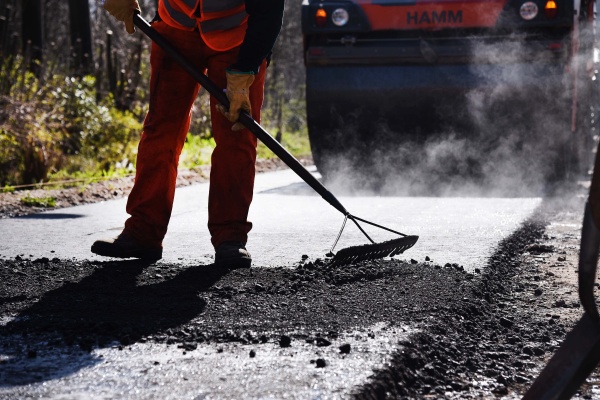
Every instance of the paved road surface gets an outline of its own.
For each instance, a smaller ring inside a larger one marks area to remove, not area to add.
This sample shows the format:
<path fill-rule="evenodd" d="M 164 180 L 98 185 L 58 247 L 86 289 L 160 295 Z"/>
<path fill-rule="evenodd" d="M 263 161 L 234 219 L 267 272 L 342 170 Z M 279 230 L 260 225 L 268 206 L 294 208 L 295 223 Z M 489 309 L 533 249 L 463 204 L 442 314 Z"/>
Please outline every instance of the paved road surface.
<path fill-rule="evenodd" d="M 415 331 L 415 327 L 400 320 L 391 325 L 357 326 L 358 332 L 342 332 L 339 341 L 351 344 L 354 351 L 343 359 L 334 345 L 315 352 L 315 346 L 299 343 L 288 349 L 273 343 L 262 345 L 254 359 L 248 356 L 248 347 L 235 344 L 199 344 L 196 350 L 187 354 L 174 346 L 149 343 L 136 343 L 121 350 L 118 343 L 93 350 L 90 354 L 69 348 L 45 350 L 44 338 L 13 336 L 4 355 L 0 345 L 0 365 L 18 354 L 22 356 L 10 362 L 10 384 L 0 386 L 0 399 L 32 398 L 41 396 L 50 399 L 124 399 L 295 398 L 344 398 L 355 387 L 365 383 L 372 370 L 386 364 L 400 341 Z M 541 202 L 539 198 L 464 198 L 340 197 L 341 202 L 354 214 L 403 232 L 421 236 L 417 245 L 399 258 L 423 260 L 427 255 L 437 263 L 459 263 L 469 269 L 482 268 L 500 240 L 513 233 Z M 248 246 L 255 259 L 255 266 L 293 265 L 305 254 L 312 258 L 322 257 L 329 249 L 342 223 L 343 216 L 323 200 L 288 170 L 262 174 L 257 177 L 256 193 L 250 216 L 255 226 Z M 95 238 L 118 235 L 125 217 L 125 199 L 58 210 L 22 218 L 0 220 L 0 257 L 12 258 L 18 255 L 54 258 L 99 259 L 88 251 Z M 208 184 L 178 189 L 172 223 L 165 242 L 165 262 L 194 265 L 212 263 L 212 251 L 206 229 Z M 364 244 L 366 240 L 355 227 L 348 225 L 340 246 Z M 315 369 L 310 362 L 316 357 L 324 357 L 332 362 L 327 368 Z M 392 237 L 384 231 L 370 230 L 376 240 L 386 240 Z M 22 355 L 30 345 L 40 349 L 34 359 Z M 376 332 L 368 338 L 365 332 Z M 0 326 L 11 320 L 0 321 Z"/>
<path fill-rule="evenodd" d="M 412 258 L 422 261 L 427 255 L 436 263 L 458 263 L 469 269 L 484 267 L 485 261 L 498 242 L 517 228 L 542 201 L 538 198 L 489 198 L 363 197 L 340 197 L 340 201 L 351 213 L 401 232 L 420 236 L 419 243 L 399 258 Z M 306 255 L 313 259 L 323 257 L 329 250 L 343 222 L 343 216 L 317 195 L 290 170 L 260 174 L 257 178 L 255 196 L 249 217 L 254 224 L 248 247 L 254 258 L 254 266 L 292 265 Z M 100 259 L 89 252 L 92 241 L 99 238 L 116 236 L 120 231 L 127 216 L 125 212 L 125 199 L 57 210 L 25 217 L 0 220 L 0 257 L 11 258 L 21 254 L 35 257 L 91 259 Z M 207 209 L 208 183 L 178 189 L 171 223 L 164 244 L 164 261 L 197 264 L 211 263 L 213 254 L 207 231 Z M 366 239 L 353 224 L 348 224 L 336 249 L 368 243 Z M 392 239 L 395 235 L 366 225 L 367 230 L 377 242 Z"/>

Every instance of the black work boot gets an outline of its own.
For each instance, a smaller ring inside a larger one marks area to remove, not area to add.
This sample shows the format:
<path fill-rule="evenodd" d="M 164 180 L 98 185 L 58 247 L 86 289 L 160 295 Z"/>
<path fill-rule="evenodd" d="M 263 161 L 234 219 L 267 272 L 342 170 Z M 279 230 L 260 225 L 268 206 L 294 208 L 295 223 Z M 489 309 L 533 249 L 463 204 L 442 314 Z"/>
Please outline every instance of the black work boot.
<path fill-rule="evenodd" d="M 162 259 L 162 248 L 152 247 L 141 244 L 132 237 L 123 233 L 114 239 L 98 240 L 93 243 L 91 250 L 95 254 L 108 257 L 125 258 L 136 258 L 148 261 L 156 261 Z"/>
<path fill-rule="evenodd" d="M 229 268 L 233 269 L 238 268 L 251 268 L 252 259 L 250 254 L 246 249 L 244 243 L 240 242 L 229 241 L 221 244 L 217 247 L 215 255 L 215 265 L 222 268 Z"/>

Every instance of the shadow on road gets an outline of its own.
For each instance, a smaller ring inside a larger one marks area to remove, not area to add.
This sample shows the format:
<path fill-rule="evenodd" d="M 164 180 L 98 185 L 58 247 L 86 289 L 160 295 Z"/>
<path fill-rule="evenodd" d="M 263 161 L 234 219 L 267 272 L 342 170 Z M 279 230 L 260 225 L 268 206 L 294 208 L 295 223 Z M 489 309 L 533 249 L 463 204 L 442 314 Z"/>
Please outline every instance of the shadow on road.
<path fill-rule="evenodd" d="M 82 214 L 66 213 L 47 213 L 41 212 L 43 213 L 38 213 L 21 216 L 15 217 L 17 219 L 53 219 L 51 220 L 58 219 L 74 219 L 86 217 L 87 216 Z"/>
<path fill-rule="evenodd" d="M 132 344 L 154 334 L 184 324 L 203 312 L 207 303 L 199 295 L 220 280 L 228 271 L 216 269 L 213 265 L 202 265 L 175 271 L 150 268 L 139 260 L 99 263 L 91 274 L 77 282 L 65 283 L 57 289 L 46 292 L 34 304 L 23 310 L 10 322 L 0 328 L 0 336 L 4 337 L 0 342 L 0 363 L 5 364 L 0 376 L 0 386 L 20 385 L 58 378 L 100 361 L 88 353 L 93 349 L 116 345 L 115 339 L 122 345 Z M 78 353 L 77 357 L 63 356 L 74 352 Z M 2 299 L 8 301 L 15 300 L 14 296 Z M 16 364 L 10 361 L 16 359 Z"/>

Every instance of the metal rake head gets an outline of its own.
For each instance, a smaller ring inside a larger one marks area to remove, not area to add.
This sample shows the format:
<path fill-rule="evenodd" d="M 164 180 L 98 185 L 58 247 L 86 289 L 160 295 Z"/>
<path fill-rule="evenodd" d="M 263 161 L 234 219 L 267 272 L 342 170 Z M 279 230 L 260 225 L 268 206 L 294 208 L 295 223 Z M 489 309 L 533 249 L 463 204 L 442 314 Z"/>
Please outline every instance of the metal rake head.
<path fill-rule="evenodd" d="M 419 237 L 413 235 L 411 236 L 406 236 L 384 242 L 349 247 L 338 251 L 331 260 L 330 265 L 334 265 L 338 266 L 342 265 L 346 265 L 363 261 L 379 259 L 386 257 L 391 257 L 402 253 L 413 246 L 417 241 Z"/>

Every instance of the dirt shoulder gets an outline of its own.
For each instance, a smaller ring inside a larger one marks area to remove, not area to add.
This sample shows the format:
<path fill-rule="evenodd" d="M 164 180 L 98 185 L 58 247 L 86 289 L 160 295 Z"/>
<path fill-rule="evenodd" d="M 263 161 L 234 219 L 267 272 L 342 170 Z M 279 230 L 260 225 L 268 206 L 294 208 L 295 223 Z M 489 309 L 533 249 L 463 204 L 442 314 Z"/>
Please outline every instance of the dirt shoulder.
<path fill-rule="evenodd" d="M 127 196 L 133 187 L 134 175 L 121 178 L 115 178 L 89 183 L 73 182 L 71 187 L 55 189 L 48 185 L 44 188 L 38 188 L 5 193 L 0 193 L 0 218 L 9 218 L 73 206 L 93 203 L 120 198 Z M 189 169 L 179 169 L 177 180 L 177 187 L 182 187 L 194 184 L 208 182 L 210 174 L 210 165 Z M 275 158 L 271 159 L 259 159 L 256 163 L 256 169 L 257 173 L 272 171 L 287 168 L 281 160 Z M 55 205 L 51 206 L 28 205 L 23 199 L 54 199 Z M 312 159 L 308 157 L 302 157 L 298 160 L 304 165 L 312 165 Z"/>

